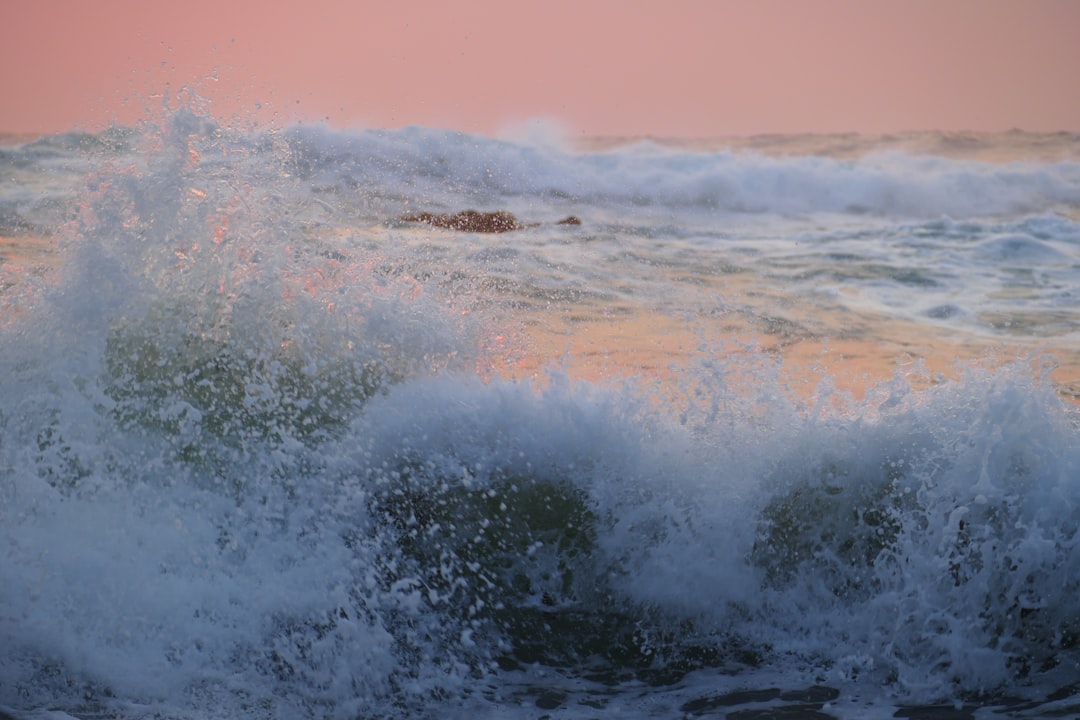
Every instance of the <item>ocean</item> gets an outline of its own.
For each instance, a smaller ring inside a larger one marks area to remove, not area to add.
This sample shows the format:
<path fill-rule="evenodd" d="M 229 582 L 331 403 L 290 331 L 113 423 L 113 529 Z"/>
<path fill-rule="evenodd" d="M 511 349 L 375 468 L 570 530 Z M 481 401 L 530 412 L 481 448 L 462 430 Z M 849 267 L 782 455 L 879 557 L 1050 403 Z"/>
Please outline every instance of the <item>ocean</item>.
<path fill-rule="evenodd" d="M 1080 717 L 1080 135 L 924 133 L 890 135 L 785 135 L 719 139 L 567 138 L 541 125 L 511 140 L 433 129 L 341 130 L 319 125 L 266 128 L 219 125 L 192 100 L 138 126 L 10 140 L 0 159 L 0 718 L 159 718 L 1015 718 Z M 512 213 L 514 229 L 496 234 L 450 221 L 463 210 Z"/>

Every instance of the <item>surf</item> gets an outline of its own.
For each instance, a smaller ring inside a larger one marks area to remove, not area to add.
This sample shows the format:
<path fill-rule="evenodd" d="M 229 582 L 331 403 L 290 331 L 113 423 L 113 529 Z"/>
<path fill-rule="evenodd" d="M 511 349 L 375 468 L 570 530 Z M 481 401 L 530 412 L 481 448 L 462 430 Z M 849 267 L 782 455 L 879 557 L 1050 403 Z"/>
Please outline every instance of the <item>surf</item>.
<path fill-rule="evenodd" d="M 1080 621 L 1075 602 L 1080 574 L 1080 421 L 1051 382 L 1052 362 L 1038 355 L 968 363 L 950 380 L 907 366 L 857 395 L 838 389 L 826 368 L 811 389 L 790 384 L 784 360 L 752 343 L 705 337 L 659 387 L 646 378 L 586 382 L 556 363 L 532 379 L 503 375 L 501 296 L 482 255 L 455 266 L 435 240 L 417 240 L 429 273 L 418 273 L 414 250 L 385 240 L 404 199 L 514 197 L 544 184 L 552 208 L 573 196 L 586 224 L 618 206 L 696 205 L 712 179 L 687 190 L 684 169 L 703 158 L 662 155 L 648 203 L 614 179 L 655 150 L 576 158 L 492 140 L 414 130 L 355 137 L 319 128 L 253 134 L 222 127 L 190 108 L 177 108 L 144 134 L 135 157 L 99 156 L 60 239 L 63 265 L 22 281 L 19 314 L 0 327 L 0 536 L 6 553 L 0 572 L 0 702 L 14 714 L 55 707 L 76 714 L 349 717 L 503 710 L 523 683 L 554 710 L 576 691 L 609 708 L 647 689 L 690 713 L 710 707 L 708 687 L 781 680 L 791 694 L 815 686 L 888 693 L 889 702 L 962 701 L 1022 692 L 1038 698 L 1076 678 Z M 425 148 L 408 166 L 357 150 L 366 143 Z M 382 169 L 369 205 L 337 214 Z M 794 172 L 867 172 L 806 159 Z M 563 181 L 559 166 L 591 165 L 598 177 Z M 752 159 L 739 172 L 777 172 L 774 160 Z M 521 231 L 520 258 L 537 238 Z"/>

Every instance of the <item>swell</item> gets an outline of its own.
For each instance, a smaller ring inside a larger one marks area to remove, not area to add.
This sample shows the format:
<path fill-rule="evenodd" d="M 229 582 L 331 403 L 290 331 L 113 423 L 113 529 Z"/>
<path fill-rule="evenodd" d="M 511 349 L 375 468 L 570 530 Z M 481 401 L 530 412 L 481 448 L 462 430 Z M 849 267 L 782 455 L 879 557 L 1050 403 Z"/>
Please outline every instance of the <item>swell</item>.
<path fill-rule="evenodd" d="M 337 147 L 337 166 L 296 149 L 297 141 L 336 142 L 322 129 L 275 139 L 232 134 L 187 111 L 176 112 L 139 163 L 95 170 L 63 239 L 68 263 L 33 284 L 24 314 L 0 329 L 0 537 L 6 552 L 0 571 L 0 703 L 27 711 L 46 707 L 88 712 L 338 717 L 422 713 L 471 698 L 478 688 L 536 667 L 598 683 L 671 683 L 702 667 L 729 673 L 780 670 L 881 687 L 901 697 L 942 700 L 1010 689 L 1076 668 L 1080 437 L 1076 415 L 1057 400 L 1038 357 L 1006 365 L 969 365 L 960 379 L 917 390 L 902 373 L 857 400 L 821 385 L 809 401 L 788 391 L 782 362 L 752 349 L 699 352 L 678 369 L 679 393 L 656 394 L 637 384 L 597 386 L 550 373 L 538 384 L 484 378 L 484 296 L 454 295 L 438 282 L 396 272 L 392 253 L 372 242 L 339 254 L 310 230 L 315 207 L 290 203 L 316 175 L 366 167 Z M 464 140 L 413 130 L 442 152 Z M 444 183 L 453 164 L 432 162 L 429 175 Z M 508 150 L 497 142 L 471 140 L 493 156 Z"/>

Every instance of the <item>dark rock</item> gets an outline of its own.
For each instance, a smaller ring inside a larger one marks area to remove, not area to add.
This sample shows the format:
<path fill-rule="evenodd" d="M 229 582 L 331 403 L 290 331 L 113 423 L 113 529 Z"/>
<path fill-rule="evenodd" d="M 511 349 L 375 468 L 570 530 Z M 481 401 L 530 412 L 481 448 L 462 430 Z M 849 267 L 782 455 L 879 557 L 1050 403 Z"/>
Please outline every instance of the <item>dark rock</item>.
<path fill-rule="evenodd" d="M 819 705 L 785 705 L 770 708 L 738 710 L 727 714 L 727 720 L 838 720 L 835 716 L 820 711 Z"/>
<path fill-rule="evenodd" d="M 542 709 L 551 710 L 559 708 L 566 700 L 566 694 L 557 691 L 547 690 L 540 694 L 540 696 L 536 699 L 535 704 L 538 708 Z"/>
<path fill-rule="evenodd" d="M 407 222 L 424 222 L 436 227 L 464 232 L 491 233 L 500 233 L 526 228 L 513 214 L 506 211 L 482 212 L 470 209 L 457 213 L 436 215 L 426 212 L 404 215 L 401 219 Z"/>
<path fill-rule="evenodd" d="M 838 689 L 832 688 L 825 686 L 814 686 L 801 690 L 783 692 L 779 697 L 780 700 L 789 702 L 812 703 L 821 703 L 830 702 L 839 697 L 840 693 Z"/>
<path fill-rule="evenodd" d="M 1080 695 L 1080 681 L 1063 687 L 1052 693 L 1048 697 L 1048 701 L 1055 701 Z"/>
<path fill-rule="evenodd" d="M 695 714 L 700 714 L 721 707 L 727 707 L 755 702 L 765 702 L 773 700 L 780 696 L 781 690 L 773 688 L 774 689 L 738 691 L 710 697 L 695 699 L 685 703 L 679 708 L 684 712 Z"/>
<path fill-rule="evenodd" d="M 527 224 L 520 222 L 516 216 L 507 211 L 480 212 L 476 210 L 469 209 L 457 213 L 447 214 L 437 214 L 422 212 L 402 215 L 400 219 L 405 222 L 423 222 L 435 227 L 463 232 L 486 233 L 500 233 L 536 227 L 539 223 Z M 555 225 L 576 226 L 583 224 L 580 218 L 571 215 L 559 220 Z"/>
<path fill-rule="evenodd" d="M 958 708 L 952 705 L 932 705 L 934 706 L 900 707 L 894 714 L 894 718 L 907 718 L 911 720 L 974 720 L 976 707 L 970 706 L 965 706 Z"/>

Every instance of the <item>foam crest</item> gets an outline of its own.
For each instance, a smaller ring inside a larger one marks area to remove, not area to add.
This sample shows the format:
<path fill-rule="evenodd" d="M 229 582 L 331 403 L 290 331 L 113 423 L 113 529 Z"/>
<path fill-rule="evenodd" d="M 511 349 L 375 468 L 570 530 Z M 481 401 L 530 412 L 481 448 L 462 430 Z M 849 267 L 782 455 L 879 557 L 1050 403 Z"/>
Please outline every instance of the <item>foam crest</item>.
<path fill-rule="evenodd" d="M 448 203 L 447 188 L 469 202 L 521 204 L 555 199 L 642 209 L 746 213 L 850 213 L 903 218 L 972 217 L 1019 213 L 1038 213 L 1080 204 L 1080 166 L 1072 162 L 998 164 L 895 153 L 872 154 L 853 160 L 801 156 L 771 157 L 750 152 L 684 152 L 646 143 L 599 152 L 571 152 L 557 148 L 420 128 L 357 132 L 298 126 L 285 133 L 305 176 L 336 183 L 373 183 L 412 188 L 412 202 Z"/>
<path fill-rule="evenodd" d="M 34 303 L 0 332 L 0 705 L 28 712 L 52 706 L 86 714 L 341 717 L 431 714 L 455 707 L 499 708 L 500 682 L 544 671 L 572 682 L 667 686 L 696 671 L 789 673 L 937 701 L 1010 690 L 1077 670 L 1080 515 L 1080 422 L 1055 396 L 1042 360 L 971 365 L 960 379 L 917 390 L 902 373 L 856 400 L 831 390 L 827 377 L 809 401 L 784 385 L 782 362 L 753 348 L 701 351 L 662 394 L 635 383 L 595 386 L 550 371 L 539 385 L 480 377 L 479 330 L 443 288 L 407 275 L 383 243 L 325 239 L 318 183 L 336 204 L 353 188 L 398 189 L 371 202 L 384 210 L 408 197 L 514 197 L 534 190 L 637 207 L 655 204 L 801 211 L 846 208 L 858 192 L 880 192 L 874 211 L 923 213 L 936 182 L 952 185 L 953 209 L 982 213 L 975 196 L 987 190 L 1036 204 L 1074 192 L 1073 166 L 1007 167 L 887 157 L 854 162 L 710 154 L 695 157 L 647 147 L 581 155 L 418 129 L 350 134 L 315 127 L 244 136 L 219 127 L 189 108 L 179 108 L 119 163 L 112 154 L 89 178 L 76 219 L 64 230 L 65 266 L 33 282 Z M 935 220 L 940 232 L 988 252 L 1068 252 L 1076 224 L 1046 215 L 1002 223 Z M 1033 173 L 1050 178 L 1034 200 L 1018 187 Z"/>
<path fill-rule="evenodd" d="M 831 659 L 862 658 L 847 672 L 872 672 L 917 693 L 938 694 L 944 682 L 974 693 L 992 691 L 1059 666 L 1073 667 L 1079 618 L 1072 600 L 1077 588 L 1062 578 L 1074 577 L 1080 516 L 1080 489 L 1072 469 L 1080 457 L 1074 416 L 1064 411 L 1049 387 L 1032 378 L 1028 365 L 992 370 L 973 366 L 962 381 L 918 394 L 894 384 L 876 417 L 846 418 L 811 424 L 772 475 L 779 491 L 762 512 L 764 533 L 755 546 L 756 562 L 767 570 L 766 594 L 784 617 L 799 617 L 793 627 L 808 647 L 832 646 Z"/>
<path fill-rule="evenodd" d="M 381 612 L 400 603 L 398 591 L 360 582 L 372 542 L 346 545 L 343 528 L 364 528 L 363 514 L 342 519 L 332 513 L 343 489 L 322 476 L 324 446 L 340 435 L 369 399 L 390 384 L 470 362 L 468 328 L 424 295 L 422 286 L 379 275 L 373 263 L 351 263 L 314 245 L 278 200 L 282 187 L 262 184 L 268 173 L 279 179 L 287 156 L 224 131 L 183 108 L 147 137 L 149 149 L 138 164 L 104 168 L 90 177 L 78 217 L 65 236 L 66 265 L 37 284 L 37 302 L 4 330 L 0 415 L 5 562 L 0 630 L 6 650 L 0 665 L 4 702 L 99 704 L 111 696 L 172 709 L 218 705 L 241 712 L 251 694 L 277 708 L 355 716 L 355 706 L 391 694 L 393 683 L 420 682 L 428 668 L 399 663 Z M 295 699 L 274 699 L 267 682 L 287 683 Z M 367 699 L 349 699 L 356 686 L 372 689 Z M 341 663 L 357 668 L 341 675 Z"/>

